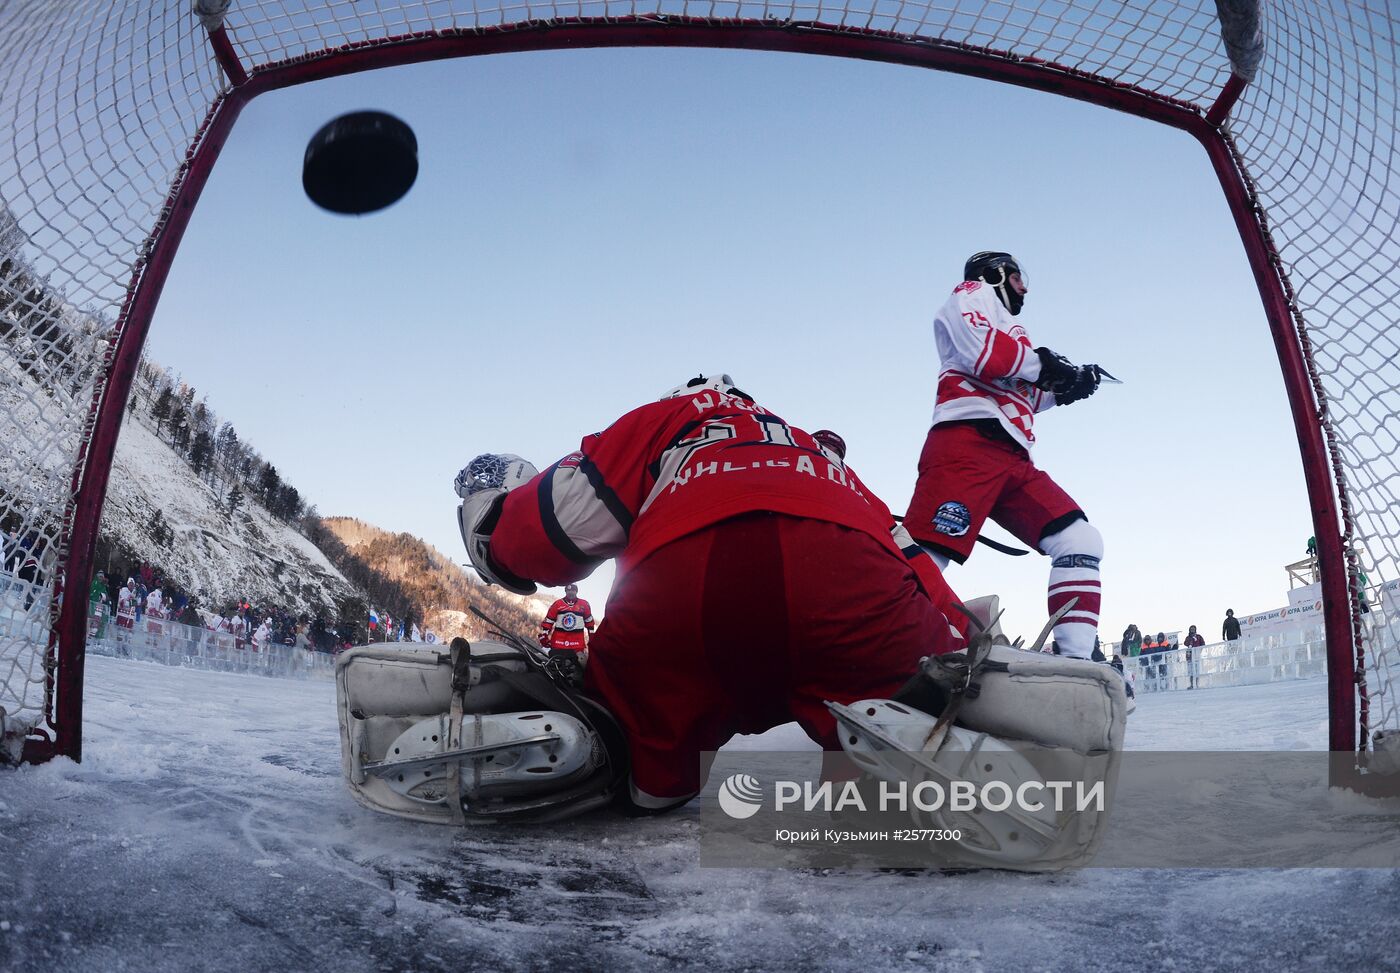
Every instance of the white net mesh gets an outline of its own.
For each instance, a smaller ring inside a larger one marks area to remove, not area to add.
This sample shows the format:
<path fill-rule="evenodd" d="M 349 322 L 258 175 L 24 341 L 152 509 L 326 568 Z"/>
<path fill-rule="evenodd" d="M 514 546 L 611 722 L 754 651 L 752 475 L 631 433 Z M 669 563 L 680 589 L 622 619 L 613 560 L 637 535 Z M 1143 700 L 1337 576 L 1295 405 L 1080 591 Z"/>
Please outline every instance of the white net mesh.
<path fill-rule="evenodd" d="M 1287 2 L 1263 9 L 1267 50 L 1263 67 L 1227 125 L 1256 187 L 1291 288 L 1306 355 L 1310 357 L 1340 493 L 1343 523 L 1359 551 L 1351 567 L 1355 589 L 1364 577 L 1369 612 L 1356 612 L 1356 636 L 1364 651 L 1363 717 L 1371 730 L 1400 728 L 1395 689 L 1400 621 L 1400 596 L 1376 597 L 1384 582 L 1400 577 L 1400 425 L 1400 273 L 1400 239 L 1400 180 L 1397 176 L 1397 45 L 1395 7 L 1389 3 Z"/>
<path fill-rule="evenodd" d="M 8 533 L 0 625 L 0 704 L 11 714 L 40 721 L 51 708 L 44 661 L 57 615 L 48 593 L 67 588 L 84 599 L 88 577 L 67 578 L 70 536 L 96 526 L 73 501 L 82 481 L 110 464 L 95 411 L 116 366 L 116 394 L 125 395 L 119 363 L 144 336 L 146 308 L 126 306 L 152 269 L 146 264 L 170 214 L 167 209 L 218 104 L 233 88 L 189 0 L 17 1 L 0 6 L 0 129 L 9 140 L 0 157 L 0 422 L 8 446 L 0 460 L 0 516 Z M 1397 246 L 1395 12 L 1386 0 L 1351 3 L 1278 0 L 1263 11 L 1265 50 L 1256 76 L 1226 124 L 1291 285 L 1302 346 L 1319 396 L 1343 523 L 1361 552 L 1356 567 L 1374 588 L 1400 575 L 1396 415 L 1400 415 Z M 527 24 L 584 29 L 639 21 L 656 29 L 747 28 L 752 32 L 824 34 L 967 53 L 1008 72 L 1030 70 L 1097 83 L 1106 100 L 1123 92 L 1205 115 L 1232 73 L 1214 2 L 1048 0 L 923 3 L 916 0 L 866 0 L 860 3 L 694 2 L 664 0 L 534 3 L 363 0 L 337 4 L 234 0 L 225 14 L 226 50 L 249 76 L 381 49 L 380 67 L 424 40 L 499 37 Z M 1356 634 L 1369 649 L 1367 684 L 1373 726 L 1400 727 L 1388 666 L 1398 631 L 1356 616 Z M 59 644 L 51 654 L 61 674 L 75 647 Z"/>

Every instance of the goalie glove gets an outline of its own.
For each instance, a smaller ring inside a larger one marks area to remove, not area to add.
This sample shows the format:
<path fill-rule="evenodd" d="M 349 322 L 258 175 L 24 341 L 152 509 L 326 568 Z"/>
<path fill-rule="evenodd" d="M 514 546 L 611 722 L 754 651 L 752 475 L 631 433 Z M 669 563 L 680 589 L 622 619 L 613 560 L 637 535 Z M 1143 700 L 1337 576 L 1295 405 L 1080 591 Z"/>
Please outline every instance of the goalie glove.
<path fill-rule="evenodd" d="M 499 520 L 506 495 L 509 491 L 525 484 L 538 472 L 529 462 L 511 454 L 483 454 L 472 460 L 457 476 L 453 488 L 463 499 L 458 511 L 459 528 L 472 565 L 487 584 L 497 584 L 509 591 L 524 595 L 533 594 L 537 589 L 533 581 L 515 576 L 495 563 L 490 554 L 490 539 Z"/>

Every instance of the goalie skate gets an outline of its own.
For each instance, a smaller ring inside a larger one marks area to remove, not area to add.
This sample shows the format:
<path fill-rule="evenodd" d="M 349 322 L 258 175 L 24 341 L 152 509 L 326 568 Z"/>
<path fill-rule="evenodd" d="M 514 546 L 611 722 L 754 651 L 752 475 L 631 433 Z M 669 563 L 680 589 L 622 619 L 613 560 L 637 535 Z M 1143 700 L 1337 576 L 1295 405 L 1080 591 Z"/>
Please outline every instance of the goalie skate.
<path fill-rule="evenodd" d="M 364 775 L 381 779 L 397 794 L 428 805 L 442 805 L 448 800 L 453 766 L 462 782 L 463 801 L 470 807 L 496 808 L 498 813 L 523 809 L 533 795 L 550 794 L 593 769 L 593 735 L 580 721 L 559 712 L 541 711 L 525 713 L 475 714 L 465 717 L 457 728 L 448 713 L 416 723 L 394 740 L 384 761 L 362 763 Z M 464 746 L 449 747 L 449 740 L 460 739 Z"/>
<path fill-rule="evenodd" d="M 449 653 L 401 646 L 365 646 L 348 651 L 337 660 L 337 698 L 341 731 L 343 774 L 356 800 L 374 810 L 418 820 L 442 823 L 473 823 L 506 820 L 552 821 L 573 816 L 609 803 L 625 763 L 617 745 L 610 751 L 604 740 L 617 738 L 606 712 L 560 683 L 518 647 L 496 642 L 461 643 Z"/>

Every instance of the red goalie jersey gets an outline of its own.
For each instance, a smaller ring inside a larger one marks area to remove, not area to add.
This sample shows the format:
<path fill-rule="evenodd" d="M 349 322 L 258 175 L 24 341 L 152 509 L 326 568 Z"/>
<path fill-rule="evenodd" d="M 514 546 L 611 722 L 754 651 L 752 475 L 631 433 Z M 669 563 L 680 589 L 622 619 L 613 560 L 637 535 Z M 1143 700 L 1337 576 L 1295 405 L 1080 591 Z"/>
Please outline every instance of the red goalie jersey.
<path fill-rule="evenodd" d="M 890 533 L 895 521 L 885 504 L 870 492 L 836 454 L 821 448 L 809 434 L 743 397 L 707 390 L 644 405 L 624 415 L 605 431 L 587 436 L 579 448 L 507 496 L 491 546 L 492 555 L 504 569 L 547 585 L 559 585 L 587 576 L 603 559 L 618 558 L 618 580 L 658 548 L 712 524 L 752 511 L 765 511 L 830 522 L 870 535 L 893 555 L 911 561 L 922 585 L 947 619 L 959 617 L 952 608 L 955 599 L 930 559 L 911 544 L 901 546 Z"/>
<path fill-rule="evenodd" d="M 965 643 L 950 623 L 954 600 L 932 559 L 910 540 L 896 541 L 891 513 L 830 450 L 734 390 L 725 379 L 723 392 L 711 385 L 639 407 L 581 443 L 581 448 L 506 495 L 489 541 L 491 560 L 509 574 L 556 586 L 585 576 L 604 558 L 617 558 L 617 578 L 584 675 L 584 690 L 615 715 L 627 738 L 631 764 L 630 801 L 639 808 L 672 807 L 698 791 L 705 775 L 701 754 L 717 749 L 735 733 L 757 733 L 792 720 L 825 749 L 839 749 L 835 720 L 825 704 L 892 695 L 917 671 L 919 657 L 956 650 Z"/>

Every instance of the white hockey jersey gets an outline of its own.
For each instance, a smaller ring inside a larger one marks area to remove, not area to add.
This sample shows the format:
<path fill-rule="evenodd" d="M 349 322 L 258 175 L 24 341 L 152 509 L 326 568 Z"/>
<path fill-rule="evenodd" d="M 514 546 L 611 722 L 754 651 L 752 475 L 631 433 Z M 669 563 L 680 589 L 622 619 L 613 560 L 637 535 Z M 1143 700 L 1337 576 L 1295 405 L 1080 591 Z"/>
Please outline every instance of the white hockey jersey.
<path fill-rule="evenodd" d="M 973 419 L 995 418 L 1013 439 L 1029 450 L 1034 443 L 1033 416 L 1055 405 L 1054 396 L 1031 385 L 1040 375 L 1040 361 L 1027 334 L 1001 303 L 992 287 L 978 280 L 960 283 L 934 317 L 934 331 L 941 365 L 932 424 Z"/>

